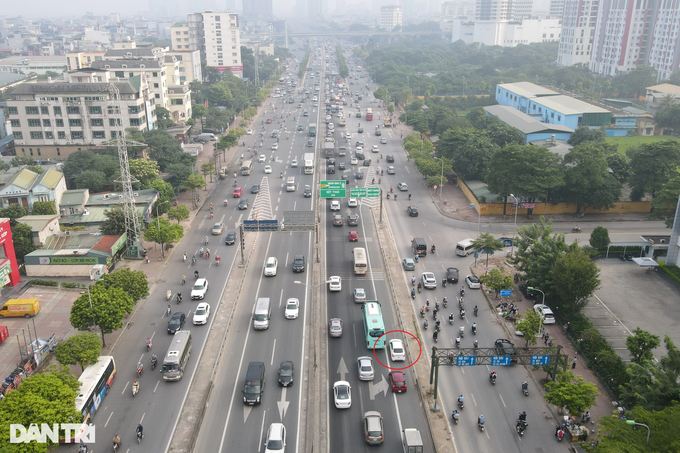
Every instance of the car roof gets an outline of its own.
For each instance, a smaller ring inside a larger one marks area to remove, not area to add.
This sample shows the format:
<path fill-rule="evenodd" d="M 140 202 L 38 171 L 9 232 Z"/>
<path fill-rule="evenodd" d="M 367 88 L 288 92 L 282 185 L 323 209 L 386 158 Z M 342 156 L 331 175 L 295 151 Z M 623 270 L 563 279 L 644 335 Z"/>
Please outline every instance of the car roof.
<path fill-rule="evenodd" d="M 269 434 L 269 439 L 272 440 L 283 440 L 282 437 L 284 426 L 282 423 L 273 423 L 270 425 Z"/>
<path fill-rule="evenodd" d="M 195 285 L 198 284 L 202 284 L 208 281 L 204 278 L 200 278 L 195 281 Z"/>
<path fill-rule="evenodd" d="M 197 309 L 203 308 L 207 308 L 208 306 L 208 304 L 204 302 L 202 302 L 198 304 L 196 308 Z"/>

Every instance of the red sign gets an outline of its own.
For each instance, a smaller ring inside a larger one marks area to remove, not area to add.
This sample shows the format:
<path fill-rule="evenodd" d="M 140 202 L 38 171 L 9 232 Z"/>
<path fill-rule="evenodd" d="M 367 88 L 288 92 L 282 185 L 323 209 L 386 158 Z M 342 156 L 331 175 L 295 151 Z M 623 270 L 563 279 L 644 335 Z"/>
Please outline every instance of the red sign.
<path fill-rule="evenodd" d="M 528 209 L 535 209 L 536 207 L 536 203 L 520 203 L 520 207 Z"/>

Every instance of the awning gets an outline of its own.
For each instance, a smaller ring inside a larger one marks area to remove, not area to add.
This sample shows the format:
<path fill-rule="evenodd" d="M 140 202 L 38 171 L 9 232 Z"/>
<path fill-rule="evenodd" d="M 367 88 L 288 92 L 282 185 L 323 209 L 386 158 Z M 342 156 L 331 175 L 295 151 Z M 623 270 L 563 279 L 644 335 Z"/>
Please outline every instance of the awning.
<path fill-rule="evenodd" d="M 654 260 L 648 257 L 634 257 L 632 260 L 637 263 L 640 267 L 659 267 L 659 264 Z"/>

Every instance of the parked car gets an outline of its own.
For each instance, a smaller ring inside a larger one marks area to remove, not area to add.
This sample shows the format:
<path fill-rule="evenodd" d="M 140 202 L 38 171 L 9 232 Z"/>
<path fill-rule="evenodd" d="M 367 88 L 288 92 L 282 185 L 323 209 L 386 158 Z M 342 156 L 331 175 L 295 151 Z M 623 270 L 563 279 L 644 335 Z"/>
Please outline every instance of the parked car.
<path fill-rule="evenodd" d="M 556 321 L 553 313 L 551 309 L 547 305 L 541 304 L 537 304 L 533 306 L 533 310 L 543 318 L 543 323 L 547 325 L 548 324 L 554 324 Z"/>
<path fill-rule="evenodd" d="M 481 288 L 481 284 L 479 278 L 473 275 L 470 275 L 466 276 L 465 281 L 467 285 L 470 289 L 479 289 Z"/>

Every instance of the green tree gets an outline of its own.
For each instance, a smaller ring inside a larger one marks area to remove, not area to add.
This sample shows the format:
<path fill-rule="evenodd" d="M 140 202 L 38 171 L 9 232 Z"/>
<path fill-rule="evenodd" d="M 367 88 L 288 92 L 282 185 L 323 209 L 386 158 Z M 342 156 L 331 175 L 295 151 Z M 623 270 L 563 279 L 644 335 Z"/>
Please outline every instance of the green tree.
<path fill-rule="evenodd" d="M 618 152 L 607 155 L 606 158 L 608 168 L 612 171 L 612 175 L 619 183 L 623 184 L 627 182 L 630 176 L 631 172 L 630 163 L 630 159 L 626 155 L 620 154 Z"/>
<path fill-rule="evenodd" d="M 162 129 L 166 129 L 175 125 L 171 118 L 171 114 L 169 110 L 165 108 L 160 106 L 156 106 L 155 110 L 157 119 L 157 123 L 158 127 Z"/>
<path fill-rule="evenodd" d="M 501 270 L 496 268 L 490 270 L 487 274 L 480 277 L 480 282 L 484 284 L 485 286 L 494 290 L 496 295 L 498 295 L 500 290 L 513 288 L 514 284 L 512 276 L 506 274 Z"/>
<path fill-rule="evenodd" d="M 149 292 L 148 281 L 146 275 L 141 271 L 134 271 L 129 268 L 123 268 L 112 273 L 104 274 L 100 280 L 95 284 L 107 289 L 114 287 L 118 288 L 124 291 L 136 302 L 148 296 Z"/>
<path fill-rule="evenodd" d="M 581 125 L 573 132 L 567 142 L 572 146 L 576 146 L 582 143 L 587 142 L 594 142 L 596 143 L 604 141 L 606 135 L 604 129 L 592 129 L 587 126 Z"/>
<path fill-rule="evenodd" d="M 104 334 L 109 334 L 123 326 L 123 320 L 127 314 L 131 313 L 134 306 L 134 302 L 127 292 L 117 287 L 106 288 L 103 286 L 95 285 L 90 288 L 89 294 L 84 294 L 74 301 L 71 309 L 70 318 L 70 322 L 73 327 L 82 331 L 89 330 L 95 327 L 101 331 L 102 346 L 106 347 Z M 91 300 L 92 308 L 90 308 L 90 301 Z"/>
<path fill-rule="evenodd" d="M 184 228 L 178 224 L 171 224 L 166 218 L 161 218 L 149 223 L 147 231 L 144 234 L 144 240 L 157 243 L 163 246 L 163 244 L 172 244 L 178 242 L 184 235 Z"/>
<path fill-rule="evenodd" d="M 38 174 L 41 174 L 45 172 L 45 170 L 41 167 L 37 165 L 30 165 L 26 167 L 27 169 L 32 171 Z"/>
<path fill-rule="evenodd" d="M 525 347 L 529 347 L 529 344 L 533 345 L 537 344 L 538 336 L 542 333 L 540 332 L 541 324 L 541 317 L 531 308 L 527 308 L 525 312 L 517 322 L 515 330 L 521 332 L 525 341 Z"/>
<path fill-rule="evenodd" d="M 54 201 L 35 201 L 33 204 L 33 215 L 56 215 L 57 213 L 55 203 Z"/>
<path fill-rule="evenodd" d="M 25 224 L 18 223 L 13 227 L 11 227 L 12 235 L 12 241 L 14 246 L 16 258 L 23 264 L 24 256 L 35 250 L 36 248 L 33 242 L 31 227 Z"/>
<path fill-rule="evenodd" d="M 212 184 L 212 177 L 215 172 L 215 164 L 212 162 L 207 162 L 201 165 L 201 172 L 203 173 L 204 179 L 206 175 L 210 175 L 210 181 Z"/>
<path fill-rule="evenodd" d="M 170 202 L 175 199 L 175 192 L 171 184 L 162 179 L 158 178 L 152 181 L 150 185 L 152 189 L 153 187 L 159 194 L 158 198 L 157 203 Z M 166 206 L 164 210 L 163 206 L 159 206 L 159 213 L 163 213 L 167 212 L 169 204 L 165 203 Z M 154 214 L 156 211 L 154 205 Z"/>
<path fill-rule="evenodd" d="M 158 177 L 159 173 L 158 163 L 149 159 L 131 159 L 129 162 L 129 167 L 131 176 L 139 181 L 138 185 L 140 189 L 146 189 L 151 187 L 151 183 Z"/>
<path fill-rule="evenodd" d="M 626 346 L 630 353 L 632 362 L 636 363 L 640 365 L 644 365 L 653 359 L 653 350 L 660 345 L 660 338 L 638 327 L 633 331 L 633 335 L 628 336 L 626 339 Z"/>
<path fill-rule="evenodd" d="M 591 233 L 589 242 L 592 247 L 597 250 L 605 250 L 610 243 L 610 238 L 607 229 L 601 226 L 597 226 Z"/>
<path fill-rule="evenodd" d="M 35 164 L 35 160 L 30 156 L 14 156 L 10 162 L 11 166 L 33 165 Z"/>
<path fill-rule="evenodd" d="M 188 190 L 195 191 L 195 190 L 206 186 L 206 182 L 204 178 L 200 174 L 196 173 L 191 173 L 184 183 L 184 187 Z"/>
<path fill-rule="evenodd" d="M 631 187 L 641 193 L 650 192 L 654 198 L 657 192 L 674 176 L 677 174 L 677 170 L 680 165 L 680 142 L 676 141 L 668 140 L 667 141 L 644 144 L 628 150 L 632 174 L 629 180 Z"/>
<path fill-rule="evenodd" d="M 393 104 L 389 104 L 387 107 L 388 112 L 391 114 L 393 114 L 395 110 L 395 108 Z"/>
<path fill-rule="evenodd" d="M 488 264 L 489 255 L 493 255 L 495 251 L 504 250 L 504 244 L 499 240 L 489 233 L 483 233 L 478 236 L 478 238 L 472 241 L 473 247 L 476 252 L 481 253 L 485 253 L 487 256 L 487 268 Z M 504 288 L 498 288 L 501 289 L 506 289 Z"/>
<path fill-rule="evenodd" d="M 577 313 L 586 305 L 588 300 L 599 286 L 601 282 L 599 278 L 600 271 L 587 254 L 583 252 L 576 242 L 570 245 L 565 254 L 561 254 L 556 260 L 552 275 L 554 286 L 560 300 L 569 305 L 572 309 L 572 313 Z"/>
<path fill-rule="evenodd" d="M 91 193 L 100 192 L 105 185 L 107 180 L 106 175 L 104 172 L 96 170 L 85 170 L 76 177 L 74 181 L 75 187 L 78 189 L 89 189 Z"/>
<path fill-rule="evenodd" d="M 27 428 L 33 424 L 41 425 L 42 423 L 53 424 L 79 422 L 83 415 L 75 410 L 74 404 L 80 385 L 75 376 L 71 375 L 68 369 L 59 369 L 55 366 L 50 366 L 46 372 L 34 374 L 24 379 L 20 386 L 7 394 L 0 405 L 0 444 L 4 452 L 45 453 L 58 447 L 58 443 L 52 443 L 48 437 L 47 443 L 42 444 L 34 442 L 27 444 L 10 444 L 10 424 L 19 424 Z"/>
<path fill-rule="evenodd" d="M 190 211 L 185 205 L 179 205 L 170 209 L 167 214 L 170 220 L 176 220 L 178 224 L 183 220 L 189 219 Z"/>
<path fill-rule="evenodd" d="M 105 235 L 120 235 L 125 233 L 125 216 L 123 208 L 120 206 L 113 206 L 112 208 L 104 211 L 105 219 L 100 226 L 101 233 Z"/>
<path fill-rule="evenodd" d="M 24 207 L 19 204 L 13 204 L 5 208 L 0 209 L 0 217 L 6 218 L 10 218 L 10 226 L 13 228 L 17 223 L 17 219 L 25 216 L 29 214 L 29 211 L 27 207 Z"/>
<path fill-rule="evenodd" d="M 680 132 L 680 104 L 672 103 L 660 107 L 657 111 L 654 117 L 658 126 L 663 128 L 675 136 Z"/>
<path fill-rule="evenodd" d="M 665 183 L 661 187 L 652 201 L 652 211 L 649 216 L 652 219 L 664 219 L 667 228 L 672 228 L 675 218 L 678 200 L 678 194 L 680 194 L 680 169 L 676 169 L 674 175 Z"/>
<path fill-rule="evenodd" d="M 188 179 L 192 173 L 192 167 L 183 163 L 175 163 L 177 164 L 172 164 L 167 167 L 167 172 L 172 175 L 175 187 L 179 189 L 183 187 Z"/>
<path fill-rule="evenodd" d="M 573 415 L 579 415 L 596 403 L 596 397 L 600 394 L 595 384 L 585 381 L 581 375 L 575 376 L 570 370 L 558 372 L 556 381 L 547 382 L 545 385 L 547 392 L 544 397 L 548 402 L 557 406 L 565 408 Z"/>
<path fill-rule="evenodd" d="M 55 351 L 55 356 L 58 362 L 62 365 L 77 365 L 81 367 L 81 371 L 84 371 L 84 367 L 90 365 L 96 364 L 102 349 L 102 343 L 98 335 L 94 333 L 77 334 L 68 338 L 58 345 Z"/>
<path fill-rule="evenodd" d="M 588 207 L 605 210 L 611 208 L 620 197 L 621 189 L 620 183 L 607 173 L 607 162 L 602 149 L 589 143 L 583 143 L 576 146 L 564 156 L 565 172 L 565 185 L 563 191 L 566 201 L 576 204 L 577 213 L 585 212 Z"/>
<path fill-rule="evenodd" d="M 452 154 L 447 156 L 451 158 L 454 167 L 458 175 L 464 180 L 484 179 L 488 171 L 489 162 L 494 153 L 499 149 L 487 136 L 483 135 L 475 134 L 459 146 L 452 150 Z M 436 149 L 439 151 L 439 142 Z"/>

